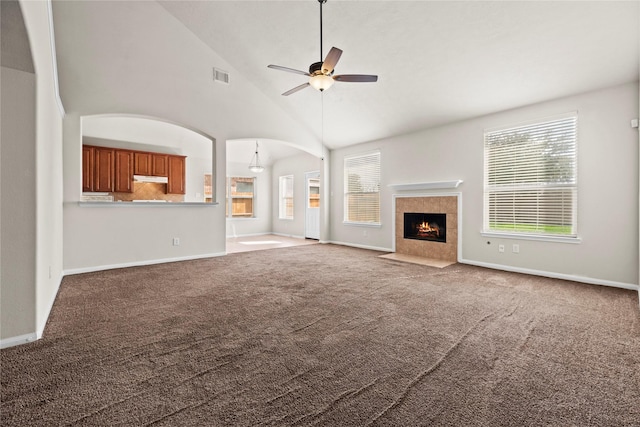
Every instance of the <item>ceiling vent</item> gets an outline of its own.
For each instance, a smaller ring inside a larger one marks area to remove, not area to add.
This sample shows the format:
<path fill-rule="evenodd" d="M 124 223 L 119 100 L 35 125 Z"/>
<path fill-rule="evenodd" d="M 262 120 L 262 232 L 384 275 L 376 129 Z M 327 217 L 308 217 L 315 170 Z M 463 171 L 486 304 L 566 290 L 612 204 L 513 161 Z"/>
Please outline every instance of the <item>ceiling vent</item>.
<path fill-rule="evenodd" d="M 230 78 L 229 73 L 220 69 L 214 67 L 213 70 L 213 77 L 214 81 L 226 84 L 230 84 Z"/>

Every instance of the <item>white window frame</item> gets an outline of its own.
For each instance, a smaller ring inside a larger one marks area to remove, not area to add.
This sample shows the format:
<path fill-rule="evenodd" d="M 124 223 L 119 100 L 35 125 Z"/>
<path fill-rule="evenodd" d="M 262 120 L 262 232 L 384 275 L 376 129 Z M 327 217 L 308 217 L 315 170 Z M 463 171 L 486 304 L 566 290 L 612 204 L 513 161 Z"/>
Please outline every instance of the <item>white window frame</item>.
<path fill-rule="evenodd" d="M 256 218 L 256 189 L 257 181 L 256 177 L 242 176 L 228 176 L 226 180 L 226 196 L 225 203 L 226 217 L 229 219 L 251 219 Z M 253 191 L 250 196 L 242 195 L 233 195 L 231 190 L 232 186 L 232 181 L 238 179 L 246 180 L 251 179 L 252 181 Z M 251 215 L 233 215 L 233 199 L 251 199 L 252 210 Z"/>
<path fill-rule="evenodd" d="M 485 130 L 484 137 L 484 198 L 483 235 L 536 240 L 578 242 L 577 204 L 578 186 L 577 166 L 578 158 L 578 122 L 577 111 L 510 126 Z M 562 174 L 549 169 L 550 165 L 562 167 Z"/>
<path fill-rule="evenodd" d="M 344 166 L 343 170 L 344 176 L 344 212 L 343 223 L 349 225 L 381 226 L 380 217 L 381 159 L 381 152 L 377 150 L 371 152 L 348 156 L 344 156 Z M 350 178 L 357 175 L 359 180 L 364 178 L 365 182 L 364 187 L 361 192 L 350 191 Z M 359 195 L 363 204 L 361 209 L 350 210 L 350 202 L 358 199 Z"/>
<path fill-rule="evenodd" d="M 279 219 L 288 220 L 294 220 L 294 175 L 285 175 L 279 177 Z M 289 201 L 290 206 L 287 206 Z"/>

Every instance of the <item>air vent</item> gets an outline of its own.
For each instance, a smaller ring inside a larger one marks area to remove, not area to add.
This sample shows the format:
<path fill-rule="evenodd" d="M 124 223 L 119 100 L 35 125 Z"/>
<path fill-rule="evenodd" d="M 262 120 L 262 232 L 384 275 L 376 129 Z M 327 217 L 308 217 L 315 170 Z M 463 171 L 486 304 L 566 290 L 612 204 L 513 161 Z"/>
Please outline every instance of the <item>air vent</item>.
<path fill-rule="evenodd" d="M 220 69 L 214 67 L 213 70 L 213 77 L 214 81 L 226 84 L 230 84 L 230 78 L 229 73 Z"/>

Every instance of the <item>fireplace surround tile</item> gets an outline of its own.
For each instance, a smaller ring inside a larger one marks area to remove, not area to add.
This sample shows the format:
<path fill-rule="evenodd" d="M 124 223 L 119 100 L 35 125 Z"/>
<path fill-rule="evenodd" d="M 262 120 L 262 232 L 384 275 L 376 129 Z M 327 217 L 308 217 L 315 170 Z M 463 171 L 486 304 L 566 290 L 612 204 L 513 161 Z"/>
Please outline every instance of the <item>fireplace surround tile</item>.
<path fill-rule="evenodd" d="M 395 197 L 395 205 L 396 225 L 395 229 L 396 253 L 453 262 L 457 262 L 458 242 L 458 196 L 426 196 L 422 197 Z M 446 227 L 447 243 L 431 241 L 406 239 L 403 237 L 404 231 L 404 212 L 411 213 L 446 213 Z"/>

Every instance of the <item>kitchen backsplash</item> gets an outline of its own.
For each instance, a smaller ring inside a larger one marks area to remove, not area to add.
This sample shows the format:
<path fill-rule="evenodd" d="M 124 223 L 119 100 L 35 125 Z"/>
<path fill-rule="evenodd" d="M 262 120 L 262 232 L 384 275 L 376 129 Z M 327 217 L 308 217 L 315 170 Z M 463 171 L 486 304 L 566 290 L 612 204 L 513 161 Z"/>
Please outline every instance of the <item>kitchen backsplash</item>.
<path fill-rule="evenodd" d="M 133 193 L 110 193 L 114 196 L 114 201 L 152 200 L 164 200 L 170 202 L 184 202 L 184 195 L 178 194 L 166 194 L 166 188 L 167 184 L 143 182 L 133 182 Z"/>

